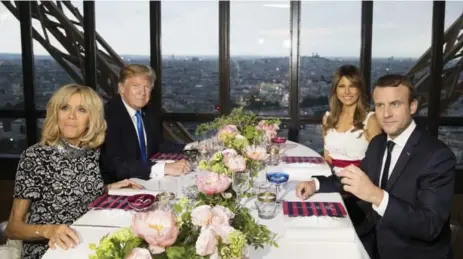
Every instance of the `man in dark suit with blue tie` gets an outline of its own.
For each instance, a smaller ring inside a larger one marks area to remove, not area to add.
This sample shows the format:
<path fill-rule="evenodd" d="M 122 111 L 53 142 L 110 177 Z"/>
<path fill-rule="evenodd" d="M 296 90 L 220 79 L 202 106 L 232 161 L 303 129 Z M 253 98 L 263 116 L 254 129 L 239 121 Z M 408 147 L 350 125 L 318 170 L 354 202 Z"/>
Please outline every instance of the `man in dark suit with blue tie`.
<path fill-rule="evenodd" d="M 372 259 L 428 259 L 450 259 L 452 255 L 451 248 L 451 233 L 449 224 L 451 201 L 454 191 L 455 166 L 456 162 L 455 156 L 448 147 L 436 138 L 417 128 L 412 116 L 416 112 L 418 104 L 414 92 L 414 87 L 406 77 L 401 75 L 386 75 L 377 80 L 373 95 L 377 119 L 384 132 L 371 141 L 359 168 L 352 165 L 347 167 L 336 176 L 324 177 L 316 177 L 310 181 L 299 183 L 296 189 L 296 195 L 304 200 L 315 192 L 344 192 L 351 195 L 345 202 L 362 243 Z"/>
<path fill-rule="evenodd" d="M 162 133 L 153 116 L 146 107 L 150 99 L 151 92 L 156 78 L 154 70 L 146 65 L 131 64 L 121 69 L 118 86 L 120 95 L 107 103 L 105 107 L 105 117 L 107 124 L 106 139 L 101 149 L 100 166 L 103 177 L 106 183 L 110 183 L 129 178 L 138 178 L 147 180 L 151 178 L 160 178 L 166 175 L 181 175 L 186 173 L 190 170 L 188 162 L 184 159 L 173 163 L 153 162 L 149 161 L 150 156 L 157 152 L 181 152 L 185 145 L 169 142 L 163 140 Z"/>

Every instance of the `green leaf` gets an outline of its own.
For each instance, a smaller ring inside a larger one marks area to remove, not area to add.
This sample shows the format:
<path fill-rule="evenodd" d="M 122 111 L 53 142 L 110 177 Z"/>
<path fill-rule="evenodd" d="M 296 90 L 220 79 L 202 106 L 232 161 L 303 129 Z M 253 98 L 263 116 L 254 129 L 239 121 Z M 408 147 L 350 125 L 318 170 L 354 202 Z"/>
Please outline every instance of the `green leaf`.
<path fill-rule="evenodd" d="M 168 247 L 166 250 L 167 257 L 170 259 L 183 259 L 185 254 L 185 248 L 180 246 L 170 246 L 172 247 Z"/>

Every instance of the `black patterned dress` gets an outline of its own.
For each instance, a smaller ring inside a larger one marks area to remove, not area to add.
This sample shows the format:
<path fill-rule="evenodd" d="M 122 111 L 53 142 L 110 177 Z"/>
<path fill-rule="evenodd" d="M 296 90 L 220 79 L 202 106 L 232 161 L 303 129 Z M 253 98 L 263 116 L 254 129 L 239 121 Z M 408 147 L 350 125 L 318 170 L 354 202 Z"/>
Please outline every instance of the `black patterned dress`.
<path fill-rule="evenodd" d="M 58 146 L 48 146 L 40 144 L 35 144 L 24 151 L 19 162 L 15 181 L 14 198 L 31 200 L 27 224 L 71 224 L 88 211 L 88 205 L 104 192 L 104 185 L 99 168 L 99 151 L 75 147 L 62 140 Z M 41 258 L 48 248 L 48 241 L 25 242 L 23 244 L 22 254 L 23 258 Z"/>

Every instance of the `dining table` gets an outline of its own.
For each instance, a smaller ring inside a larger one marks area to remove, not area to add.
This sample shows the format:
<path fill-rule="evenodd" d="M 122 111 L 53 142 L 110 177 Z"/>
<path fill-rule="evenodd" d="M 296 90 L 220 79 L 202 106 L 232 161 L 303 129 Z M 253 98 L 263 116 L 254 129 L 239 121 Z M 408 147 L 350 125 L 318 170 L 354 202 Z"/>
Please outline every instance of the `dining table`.
<path fill-rule="evenodd" d="M 304 259 L 308 258 L 351 259 L 370 259 L 357 235 L 349 215 L 344 217 L 322 216 L 311 216 L 289 217 L 283 213 L 283 208 L 279 208 L 273 218 L 269 219 L 258 218 L 258 213 L 254 203 L 255 198 L 243 198 L 241 202 L 244 206 L 248 207 L 251 214 L 259 224 L 265 224 L 272 232 L 277 234 L 276 241 L 278 247 L 269 246 L 257 249 L 249 247 L 249 258 L 256 259 L 274 259 L 281 258 Z M 73 223 L 71 227 L 78 233 L 80 243 L 74 248 L 66 250 L 60 249 L 50 249 L 44 254 L 43 259 L 80 258 L 87 258 L 94 253 L 89 247 L 90 243 L 97 244 L 102 237 L 124 227 L 129 227 L 136 212 L 132 210 L 112 209 L 97 209 L 93 208 Z M 308 147 L 292 141 L 286 141 L 281 156 L 294 157 L 309 157 L 322 162 L 299 162 L 293 163 L 282 161 L 274 166 L 266 166 L 256 179 L 265 181 L 265 175 L 267 171 L 283 171 L 289 174 L 289 181 L 281 186 L 279 198 L 284 201 L 301 201 L 296 195 L 295 188 L 298 182 L 308 180 L 315 176 L 330 176 L 332 171 L 329 165 L 325 162 L 320 154 Z M 154 179 L 148 180 L 132 179 L 145 187 L 142 189 L 129 189 L 111 190 L 110 195 L 133 195 L 143 193 L 155 195 L 163 191 L 173 192 L 179 197 L 183 196 L 185 187 L 194 185 L 197 172 L 175 177 L 167 175 L 161 179 Z M 306 200 L 310 202 L 339 203 L 345 206 L 340 193 L 316 193 Z"/>

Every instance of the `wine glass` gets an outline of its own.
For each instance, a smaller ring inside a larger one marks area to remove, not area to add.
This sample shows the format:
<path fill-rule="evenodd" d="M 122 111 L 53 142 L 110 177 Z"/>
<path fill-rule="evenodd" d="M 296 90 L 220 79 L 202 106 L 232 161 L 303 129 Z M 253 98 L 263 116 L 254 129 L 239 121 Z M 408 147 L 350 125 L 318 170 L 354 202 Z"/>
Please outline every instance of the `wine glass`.
<path fill-rule="evenodd" d="M 232 187 L 233 189 L 236 193 L 236 200 L 239 207 L 240 201 L 240 195 L 246 191 L 249 190 L 250 186 L 250 173 L 247 171 L 243 171 L 239 172 L 233 172 L 232 175 Z"/>
<path fill-rule="evenodd" d="M 288 181 L 289 179 L 289 174 L 280 169 L 270 169 L 272 170 L 267 170 L 266 176 L 268 181 L 273 183 L 275 184 L 277 188 L 276 189 L 277 203 L 281 203 L 281 199 L 277 197 L 279 197 L 280 185 Z"/>

